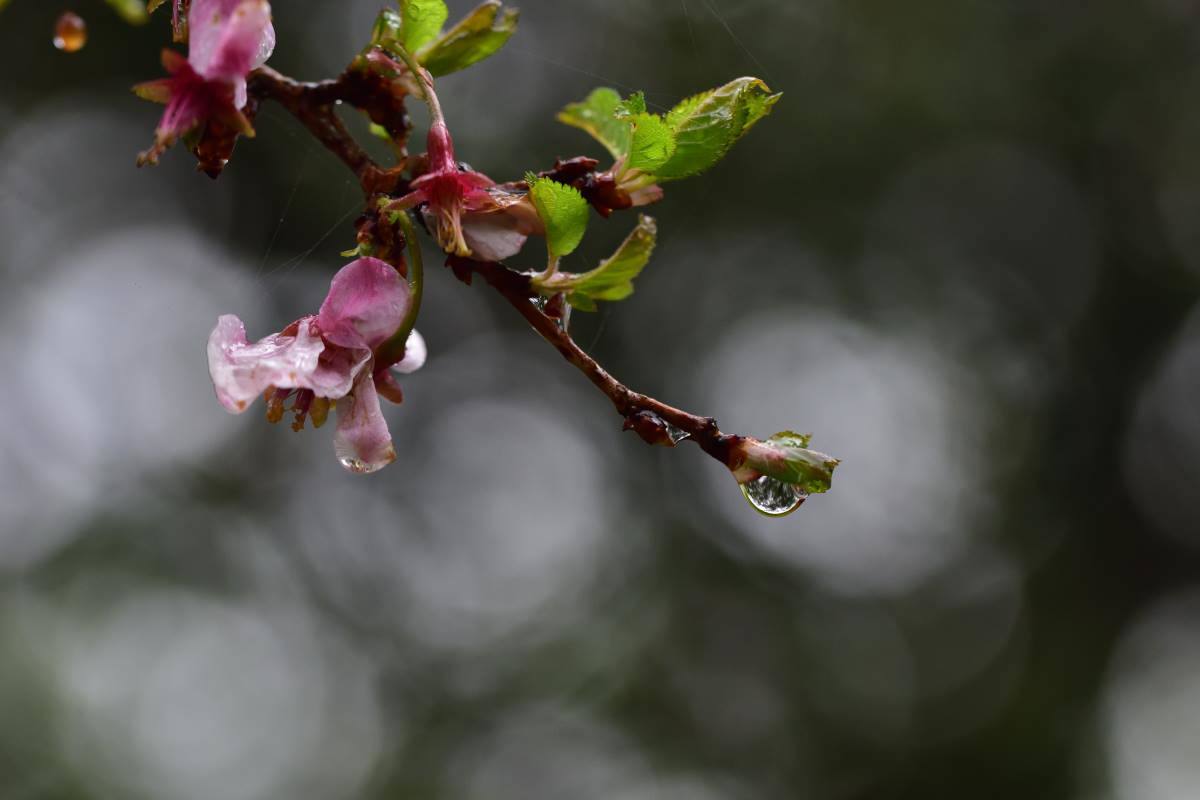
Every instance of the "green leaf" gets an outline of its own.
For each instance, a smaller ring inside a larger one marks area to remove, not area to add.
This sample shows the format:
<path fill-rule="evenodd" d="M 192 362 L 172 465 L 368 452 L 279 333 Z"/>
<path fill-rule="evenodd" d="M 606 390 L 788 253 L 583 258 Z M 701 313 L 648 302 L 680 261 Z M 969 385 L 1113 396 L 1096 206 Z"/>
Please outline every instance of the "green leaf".
<path fill-rule="evenodd" d="M 657 231 L 655 220 L 647 215 L 640 215 L 638 225 L 611 257 L 602 262 L 595 270 L 573 276 L 562 272 L 553 277 L 567 277 L 561 290 L 568 292 L 567 299 L 572 306 L 583 311 L 596 311 L 596 301 L 621 301 L 634 292 L 633 281 L 647 265 L 655 246 Z"/>
<path fill-rule="evenodd" d="M 644 92 L 638 91 L 629 96 L 627 99 L 619 103 L 614 112 L 614 116 L 619 119 L 626 119 L 641 114 L 647 113 L 647 109 Z"/>
<path fill-rule="evenodd" d="M 810 436 L 785 431 L 774 435 L 764 442 L 755 442 L 748 447 L 748 466 L 761 473 L 786 483 L 794 484 L 810 494 L 827 492 L 830 488 L 834 469 L 838 466 L 840 460 L 808 448 Z"/>
<path fill-rule="evenodd" d="M 146 4 L 143 0 L 107 0 L 108 4 L 126 21 L 133 24 L 142 24 L 148 21 L 148 8 Z"/>
<path fill-rule="evenodd" d="M 433 76 L 442 76 L 468 67 L 492 55 L 502 47 L 516 30 L 519 12 L 515 9 L 504 9 L 500 0 L 487 0 L 434 41 L 415 54 L 420 62 Z"/>
<path fill-rule="evenodd" d="M 577 248 L 585 233 L 589 217 L 589 205 L 576 188 L 545 178 L 538 178 L 530 173 L 526 178 L 530 188 L 530 195 L 539 217 L 545 226 L 547 246 L 552 259 L 558 259 L 571 253 Z"/>
<path fill-rule="evenodd" d="M 371 45 L 378 45 L 387 49 L 394 49 L 399 43 L 403 34 L 403 19 L 399 13 L 391 9 L 382 9 L 379 14 L 373 27 L 371 41 Z"/>
<path fill-rule="evenodd" d="M 400 13 L 402 24 L 399 40 L 403 47 L 410 53 L 414 53 L 439 36 L 448 17 L 448 10 L 444 0 L 400 0 Z"/>
<path fill-rule="evenodd" d="M 812 438 L 812 434 L 802 434 L 791 431 L 783 431 L 773 435 L 766 441 L 777 443 L 789 447 L 808 448 Z"/>
<path fill-rule="evenodd" d="M 771 93 L 767 85 L 757 78 L 743 77 L 718 88 L 683 100 L 666 115 L 666 123 L 674 133 L 676 148 L 671 157 L 655 171 L 656 176 L 663 180 L 677 179 L 701 173 L 716 164 L 746 132 L 771 111 L 781 95 Z"/>
<path fill-rule="evenodd" d="M 152 13 L 166 1 L 164 0 L 148 0 L 146 4 L 146 9 L 147 13 Z"/>
<path fill-rule="evenodd" d="M 625 164 L 625 169 L 639 169 L 647 173 L 655 173 L 658 168 L 669 161 L 676 150 L 676 143 L 674 133 L 665 121 L 659 116 L 645 113 L 640 113 L 632 118 L 633 130 L 628 158 Z"/>
<path fill-rule="evenodd" d="M 620 95 L 612 88 L 602 87 L 592 91 L 584 101 L 569 104 L 557 115 L 557 119 L 565 124 L 584 130 L 607 148 L 614 158 L 621 158 L 629 152 L 632 136 L 631 126 L 628 121 L 617 119 L 615 115 L 622 103 Z"/>

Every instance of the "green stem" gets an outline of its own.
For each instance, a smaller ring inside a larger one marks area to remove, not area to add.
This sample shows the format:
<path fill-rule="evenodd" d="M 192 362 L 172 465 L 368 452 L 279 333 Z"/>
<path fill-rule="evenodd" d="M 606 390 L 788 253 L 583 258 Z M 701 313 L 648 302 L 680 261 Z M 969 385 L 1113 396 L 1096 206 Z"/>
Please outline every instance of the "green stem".
<path fill-rule="evenodd" d="M 422 98 L 429 108 L 432 122 L 445 124 L 444 116 L 436 93 L 433 89 L 431 78 L 426 70 L 416 61 L 415 57 L 404 48 L 397 45 L 393 51 L 405 64 L 409 69 L 421 90 Z"/>
<path fill-rule="evenodd" d="M 408 339 L 415 327 L 422 303 L 424 274 L 422 257 L 414 226 L 407 212 L 401 211 L 396 214 L 397 223 L 401 228 L 405 239 L 409 265 L 410 307 L 395 333 L 378 349 L 376 357 L 377 368 L 384 368 L 403 360 Z"/>

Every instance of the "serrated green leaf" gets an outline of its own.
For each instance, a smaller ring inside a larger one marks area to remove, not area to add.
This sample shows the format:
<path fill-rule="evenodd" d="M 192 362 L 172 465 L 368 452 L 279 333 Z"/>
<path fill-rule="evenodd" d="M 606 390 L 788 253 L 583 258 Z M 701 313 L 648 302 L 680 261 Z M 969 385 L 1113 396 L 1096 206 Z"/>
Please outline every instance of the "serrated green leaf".
<path fill-rule="evenodd" d="M 602 87 L 592 91 L 585 100 L 567 105 L 556 117 L 560 122 L 584 130 L 603 145 L 616 158 L 621 158 L 629 152 L 632 136 L 631 125 L 626 121 L 617 119 L 615 115 L 622 102 L 620 95 L 612 88 Z"/>
<path fill-rule="evenodd" d="M 750 128 L 770 112 L 780 95 L 771 93 L 767 85 L 757 78 L 743 77 L 713 90 L 683 100 L 666 115 L 666 122 L 675 134 L 676 148 L 671 158 L 657 169 L 655 173 L 660 180 L 672 180 L 699 174 L 716 164 Z"/>
<path fill-rule="evenodd" d="M 637 91 L 623 101 L 619 103 L 614 112 L 614 116 L 619 119 L 626 119 L 641 114 L 647 113 L 647 108 L 644 93 L 643 91 Z"/>
<path fill-rule="evenodd" d="M 567 300 L 574 307 L 583 311 L 596 311 L 596 301 L 620 301 L 631 295 L 634 290 L 633 281 L 647 265 L 655 246 L 657 231 L 655 220 L 647 215 L 640 215 L 638 225 L 612 256 L 604 261 L 595 269 L 559 282 L 563 284 L 562 290 L 567 292 Z"/>
<path fill-rule="evenodd" d="M 448 8 L 443 0 L 400 0 L 400 14 L 402 23 L 399 41 L 409 53 L 413 53 L 438 38 L 448 17 Z"/>
<path fill-rule="evenodd" d="M 108 4 L 124 19 L 128 22 L 134 24 L 142 24 L 148 21 L 148 9 L 143 0 L 107 0 Z"/>
<path fill-rule="evenodd" d="M 546 229 L 547 246 L 552 259 L 562 258 L 575 250 L 584 236 L 588 222 L 589 205 L 576 188 L 545 178 L 538 178 L 530 174 L 526 178 L 530 188 L 530 195 L 539 217 Z"/>
<path fill-rule="evenodd" d="M 641 113 L 632 118 L 633 129 L 630 148 L 625 166 L 628 169 L 639 169 L 647 173 L 655 173 L 660 167 L 671 159 L 676 149 L 676 143 L 673 131 L 662 118 L 651 114 Z"/>
<path fill-rule="evenodd" d="M 504 8 L 499 0 L 487 0 L 434 41 L 415 54 L 421 63 L 433 76 L 442 76 L 468 67 L 492 55 L 502 47 L 516 30 L 519 13 L 516 9 Z"/>

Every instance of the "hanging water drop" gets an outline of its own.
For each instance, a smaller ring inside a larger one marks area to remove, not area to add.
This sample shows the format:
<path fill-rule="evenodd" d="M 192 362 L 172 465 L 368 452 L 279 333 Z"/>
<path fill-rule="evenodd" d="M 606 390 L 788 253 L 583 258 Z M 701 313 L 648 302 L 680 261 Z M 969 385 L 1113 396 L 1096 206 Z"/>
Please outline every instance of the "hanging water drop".
<path fill-rule="evenodd" d="M 362 460 L 352 456 L 339 456 L 338 461 L 342 467 L 353 473 L 360 474 L 367 474 L 372 471 Z"/>
<path fill-rule="evenodd" d="M 87 42 L 87 30 L 85 21 L 78 15 L 70 11 L 66 11 L 59 16 L 56 22 L 53 41 L 54 46 L 61 51 L 72 53 L 81 50 Z"/>
<path fill-rule="evenodd" d="M 805 501 L 807 494 L 797 485 L 783 482 L 767 476 L 761 477 L 740 485 L 742 493 L 753 508 L 766 516 L 781 517 L 793 512 Z"/>
<path fill-rule="evenodd" d="M 691 434 L 666 421 L 666 431 L 671 440 L 672 444 L 677 444 L 685 439 L 689 438 Z"/>

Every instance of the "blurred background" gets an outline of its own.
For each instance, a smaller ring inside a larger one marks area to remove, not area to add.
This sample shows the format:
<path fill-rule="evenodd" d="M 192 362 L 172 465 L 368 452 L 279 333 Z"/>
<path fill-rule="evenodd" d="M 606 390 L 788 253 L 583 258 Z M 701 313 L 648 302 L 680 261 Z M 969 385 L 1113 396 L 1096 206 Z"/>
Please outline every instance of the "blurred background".
<path fill-rule="evenodd" d="M 99 0 L 15 0 L 0 16 L 0 356 L 6 422 L 0 426 L 0 796 L 5 800 L 544 799 L 665 800 L 1036 798 L 1055 800 L 1187 800 L 1200 795 L 1200 16 L 1191 2 L 914 0 L 521 0 L 521 29 L 499 56 L 438 84 L 461 158 L 502 181 L 600 147 L 552 117 L 596 86 L 644 90 L 656 108 L 745 73 L 763 76 L 785 99 L 711 174 L 667 187 L 658 252 L 629 300 L 574 319 L 576 338 L 630 385 L 750 435 L 811 430 L 815 447 L 843 458 L 832 489 L 781 521 L 755 515 L 724 468 L 692 448 L 649 448 L 621 430 L 611 406 L 485 288 L 460 286 L 433 255 L 421 328 L 431 348 L 427 368 L 405 380 L 406 404 L 386 409 L 400 460 L 375 476 L 349 477 L 333 460 L 330 430 L 295 434 L 252 413 L 229 417 L 212 396 L 203 347 L 219 313 L 238 313 L 255 339 L 316 308 L 352 239 L 360 192 L 343 167 L 278 107 L 267 104 L 221 180 L 209 181 L 178 148 L 156 169 L 134 169 L 161 111 L 132 97 L 130 84 L 159 76 L 168 15 L 131 28 Z M 382 0 L 276 0 L 276 68 L 300 78 L 332 77 L 365 42 Z M 623 214 L 593 227 L 568 269 L 592 267 L 635 223 Z M 55 18 L 69 7 L 89 23 L 88 46 L 70 55 L 50 45 Z M 516 263 L 541 266 L 536 242 Z"/>

